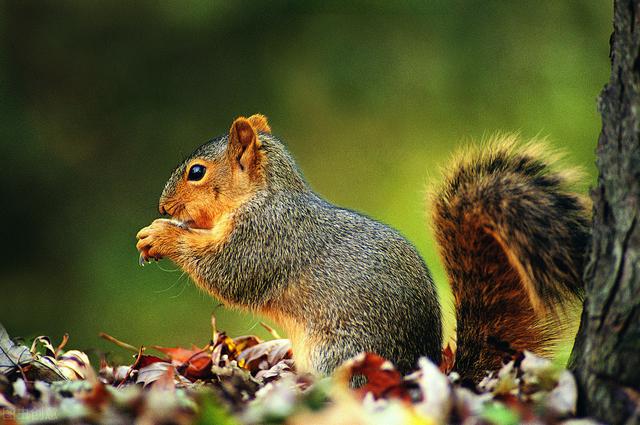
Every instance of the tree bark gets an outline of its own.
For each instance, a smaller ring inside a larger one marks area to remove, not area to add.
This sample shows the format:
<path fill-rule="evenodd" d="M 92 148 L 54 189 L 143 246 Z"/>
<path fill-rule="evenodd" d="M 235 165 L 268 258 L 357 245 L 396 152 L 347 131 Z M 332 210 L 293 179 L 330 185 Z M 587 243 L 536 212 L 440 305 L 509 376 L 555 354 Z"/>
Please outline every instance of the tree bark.
<path fill-rule="evenodd" d="M 597 147 L 598 184 L 592 192 L 594 207 L 593 240 L 591 244 L 590 259 L 585 271 L 586 298 L 580 326 L 570 361 L 570 367 L 575 373 L 580 391 L 579 413 L 595 417 L 607 423 L 640 423 L 640 223 L 640 132 L 640 0 L 615 0 L 614 5 L 614 30 L 611 40 L 611 58 L 612 68 L 610 80 L 601 93 L 598 104 L 603 124 Z"/>

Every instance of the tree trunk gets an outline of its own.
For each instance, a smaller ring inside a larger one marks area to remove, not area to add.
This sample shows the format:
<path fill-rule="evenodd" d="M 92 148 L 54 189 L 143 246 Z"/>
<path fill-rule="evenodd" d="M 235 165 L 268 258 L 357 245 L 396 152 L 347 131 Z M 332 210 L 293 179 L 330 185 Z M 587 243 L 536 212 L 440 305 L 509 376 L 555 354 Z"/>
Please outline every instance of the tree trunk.
<path fill-rule="evenodd" d="M 580 327 L 570 361 L 570 367 L 574 370 L 580 390 L 579 413 L 592 416 L 608 423 L 640 423 L 640 223 L 640 142 L 639 138 L 640 104 L 640 0 L 615 0 L 614 5 L 614 30 L 611 40 L 611 54 L 612 70 L 610 80 L 600 95 L 599 108 L 603 123 L 597 149 L 598 183 L 592 194 L 594 205 L 593 235 L 589 263 L 585 271 L 586 298 Z"/>

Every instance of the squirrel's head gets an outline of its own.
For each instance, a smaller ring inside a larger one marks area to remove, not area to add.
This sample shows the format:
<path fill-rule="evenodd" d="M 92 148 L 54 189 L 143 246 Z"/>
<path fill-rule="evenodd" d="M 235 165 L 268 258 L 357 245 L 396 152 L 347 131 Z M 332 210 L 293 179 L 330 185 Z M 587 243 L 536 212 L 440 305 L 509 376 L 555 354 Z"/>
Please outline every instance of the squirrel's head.
<path fill-rule="evenodd" d="M 233 122 L 228 135 L 213 140 L 203 145 L 174 170 L 164 189 L 159 202 L 159 211 L 185 223 L 189 227 L 207 229 L 212 227 L 222 215 L 237 208 L 265 185 L 265 177 L 264 168 L 265 156 L 260 135 L 270 134 L 271 130 L 266 118 L 262 115 L 253 115 L 249 118 L 239 117 Z"/>

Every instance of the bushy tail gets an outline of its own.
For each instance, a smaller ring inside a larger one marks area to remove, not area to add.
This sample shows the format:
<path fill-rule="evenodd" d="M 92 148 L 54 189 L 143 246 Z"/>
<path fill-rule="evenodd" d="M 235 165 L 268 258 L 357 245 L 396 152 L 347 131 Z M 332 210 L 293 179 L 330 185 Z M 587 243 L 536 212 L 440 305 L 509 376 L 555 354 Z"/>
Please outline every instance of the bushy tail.
<path fill-rule="evenodd" d="M 510 347 L 516 350 L 526 349 L 541 355 L 547 354 L 562 333 L 566 320 L 562 314 L 569 305 L 581 299 L 583 292 L 582 275 L 587 244 L 590 238 L 590 215 L 587 202 L 569 188 L 577 176 L 574 170 L 557 168 L 543 145 L 535 142 L 516 147 L 517 136 L 497 136 L 486 144 L 462 153 L 450 166 L 445 174 L 444 184 L 433 196 L 433 220 L 435 232 L 453 291 L 457 323 L 455 370 L 463 377 L 476 381 L 488 371 L 499 367 L 506 352 L 499 347 Z"/>

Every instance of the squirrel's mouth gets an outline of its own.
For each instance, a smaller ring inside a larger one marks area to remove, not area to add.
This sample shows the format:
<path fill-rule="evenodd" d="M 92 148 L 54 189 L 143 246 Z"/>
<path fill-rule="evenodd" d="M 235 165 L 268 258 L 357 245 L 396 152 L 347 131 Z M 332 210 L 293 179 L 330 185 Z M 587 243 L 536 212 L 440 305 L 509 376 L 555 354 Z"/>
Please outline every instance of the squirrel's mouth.
<path fill-rule="evenodd" d="M 206 226 L 200 225 L 195 221 L 191 219 L 187 220 L 179 220 L 173 219 L 176 223 L 179 226 L 186 229 L 211 230 L 211 226 Z"/>
<path fill-rule="evenodd" d="M 192 220 L 185 221 L 177 219 L 173 217 L 172 216 L 171 221 L 171 222 L 175 224 L 175 225 L 184 229 L 190 229 L 197 228 L 194 221 Z"/>
<path fill-rule="evenodd" d="M 165 205 L 160 206 L 160 212 L 164 215 L 168 215 L 174 224 L 185 229 L 194 229 L 207 230 L 213 227 L 210 218 L 205 214 L 198 214 L 198 210 L 194 215 L 194 211 L 190 211 L 185 204 L 173 204 Z"/>
<path fill-rule="evenodd" d="M 213 227 L 205 220 L 202 222 L 193 218 L 187 214 L 183 212 L 184 213 L 173 215 L 171 216 L 171 220 L 178 226 L 185 229 L 209 230 Z"/>

